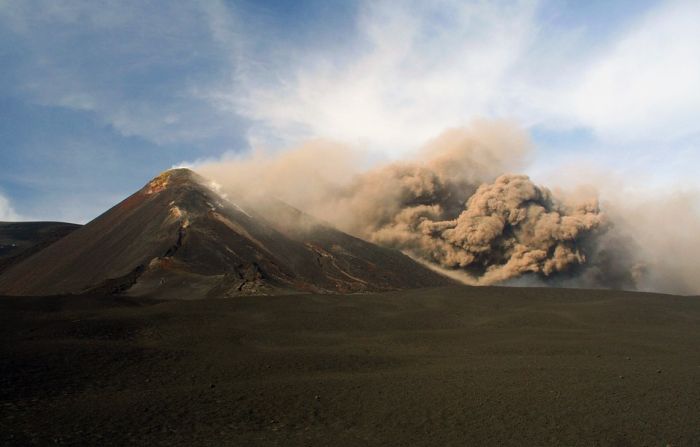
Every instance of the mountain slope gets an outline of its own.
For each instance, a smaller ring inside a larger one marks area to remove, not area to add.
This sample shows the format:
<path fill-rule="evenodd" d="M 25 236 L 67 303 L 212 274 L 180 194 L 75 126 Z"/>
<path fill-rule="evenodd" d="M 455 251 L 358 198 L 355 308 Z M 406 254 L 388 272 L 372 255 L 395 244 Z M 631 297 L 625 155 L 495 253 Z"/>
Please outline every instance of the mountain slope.
<path fill-rule="evenodd" d="M 56 222 L 0 222 L 0 273 L 8 268 L 12 265 L 20 262 L 65 236 L 80 227 L 80 225 L 70 223 Z"/>
<path fill-rule="evenodd" d="M 323 225 L 283 204 L 278 204 L 283 214 L 297 213 L 307 222 L 303 230 L 292 230 L 279 223 L 275 225 L 249 209 L 244 209 L 224 199 L 205 185 L 205 180 L 187 169 L 174 169 L 161 174 L 137 192 L 88 224 L 0 275 L 0 293 L 11 295 L 36 295 L 74 293 L 97 290 L 108 293 L 123 292 L 132 295 L 153 295 L 182 298 L 301 292 L 339 293 L 388 290 L 449 284 L 449 280 L 419 265 L 397 251 L 381 248 Z"/>

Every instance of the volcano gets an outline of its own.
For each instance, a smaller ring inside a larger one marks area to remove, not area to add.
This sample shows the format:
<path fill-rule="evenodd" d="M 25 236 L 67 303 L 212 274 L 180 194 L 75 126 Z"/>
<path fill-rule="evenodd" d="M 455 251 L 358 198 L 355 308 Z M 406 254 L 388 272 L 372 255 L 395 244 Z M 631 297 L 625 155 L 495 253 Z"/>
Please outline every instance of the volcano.
<path fill-rule="evenodd" d="M 156 177 L 141 189 L 94 220 L 6 270 L 0 277 L 0 293 L 8 295 L 49 295 L 93 292 L 189 299 L 196 298 L 299 293 L 346 293 L 394 290 L 451 284 L 450 280 L 424 267 L 398 251 L 380 247 L 341 232 L 279 201 L 267 200 L 265 206 L 242 206 L 226 199 L 208 186 L 205 179 L 188 169 L 172 169 Z"/>

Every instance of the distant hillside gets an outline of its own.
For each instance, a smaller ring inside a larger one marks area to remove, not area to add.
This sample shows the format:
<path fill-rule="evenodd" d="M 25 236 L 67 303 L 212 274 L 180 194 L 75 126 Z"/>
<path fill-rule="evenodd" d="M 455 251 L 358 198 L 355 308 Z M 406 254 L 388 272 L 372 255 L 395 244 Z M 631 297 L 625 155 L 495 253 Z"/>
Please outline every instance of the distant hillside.
<path fill-rule="evenodd" d="M 0 272 L 21 261 L 48 246 L 79 228 L 80 225 L 70 223 L 56 222 L 0 222 Z"/>

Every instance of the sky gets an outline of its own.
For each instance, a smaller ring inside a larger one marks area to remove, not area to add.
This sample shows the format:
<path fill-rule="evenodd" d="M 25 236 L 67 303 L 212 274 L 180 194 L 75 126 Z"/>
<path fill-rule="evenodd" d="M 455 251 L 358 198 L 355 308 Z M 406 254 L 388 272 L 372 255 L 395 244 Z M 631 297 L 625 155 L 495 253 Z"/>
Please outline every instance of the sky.
<path fill-rule="evenodd" d="M 700 1 L 628 1 L 349 1 L 327 0 L 277 1 L 124 1 L 0 0 L 0 220 L 50 220 L 88 222 L 168 167 L 246 154 L 255 149 L 282 151 L 310 139 L 323 138 L 367 151 L 381 158 L 399 158 L 414 151 L 447 128 L 466 125 L 475 118 L 509 119 L 530 133 L 536 153 L 526 172 L 536 180 L 556 178 L 555 173 L 590 168 L 634 181 L 635 189 L 700 188 L 696 173 L 700 157 Z"/>

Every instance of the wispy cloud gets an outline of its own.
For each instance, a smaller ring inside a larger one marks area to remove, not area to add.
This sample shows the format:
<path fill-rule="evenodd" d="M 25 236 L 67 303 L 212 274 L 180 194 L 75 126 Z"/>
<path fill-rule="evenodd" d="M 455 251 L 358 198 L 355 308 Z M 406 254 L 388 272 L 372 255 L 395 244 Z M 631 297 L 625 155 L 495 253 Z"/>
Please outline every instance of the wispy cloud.
<path fill-rule="evenodd" d="M 136 136 L 160 144 L 196 142 L 224 135 L 232 138 L 237 126 L 231 125 L 230 114 L 223 116 L 218 109 L 195 94 L 200 85 L 214 85 L 230 71 L 229 61 L 223 60 L 206 24 L 206 14 L 197 3 L 163 3 L 83 1 L 60 2 L 29 0 L 4 2 L 0 7 L 0 23 L 6 30 L 6 36 L 18 49 L 17 63 L 8 67 L 13 83 L 8 94 L 19 95 L 37 104 L 90 112 L 125 136 Z"/>
<path fill-rule="evenodd" d="M 603 37 L 592 38 L 590 29 L 601 17 L 593 17 L 569 27 L 558 25 L 542 14 L 552 4 L 537 1 L 473 2 L 442 1 L 437 3 L 407 2 L 366 2 L 358 15 L 356 33 L 348 37 L 350 50 L 333 59 L 310 48 L 281 64 L 268 63 L 263 72 L 248 64 L 246 76 L 236 77 L 236 83 L 209 95 L 218 104 L 225 104 L 252 120 L 251 141 L 264 143 L 272 138 L 294 141 L 311 136 L 326 137 L 396 153 L 414 148 L 446 127 L 460 125 L 476 117 L 514 118 L 525 126 L 563 130 L 589 129 L 601 143 L 668 141 L 687 137 L 699 131 L 696 117 L 700 111 L 700 94 L 694 84 L 700 77 L 700 34 L 696 25 L 700 19 L 700 7 L 694 2 L 665 2 L 645 12 L 642 6 Z M 249 54 L 238 43 L 239 66 L 244 66 Z"/>
<path fill-rule="evenodd" d="M 593 38 L 589 29 L 603 20 L 602 16 L 560 26 L 561 15 L 544 13 L 556 8 L 546 0 L 471 2 L 444 0 L 437 2 L 361 2 L 338 37 L 319 23 L 304 23 L 312 38 L 300 38 L 298 29 L 286 30 L 267 8 L 239 2 L 171 3 L 50 2 L 32 0 L 4 2 L 0 8 L 0 19 L 22 52 L 21 62 L 12 70 L 19 89 L 38 103 L 92 112 L 124 135 L 144 138 L 162 145 L 246 136 L 252 145 L 291 144 L 308 137 L 326 137 L 394 153 L 417 147 L 447 127 L 461 125 L 475 117 L 514 118 L 524 125 L 560 129 L 588 128 L 602 140 L 617 141 L 682 138 L 699 131 L 700 93 L 694 84 L 700 75 L 699 5 L 690 1 L 664 2 L 645 12 L 641 6 L 603 38 Z"/>
<path fill-rule="evenodd" d="M 15 211 L 11 205 L 10 201 L 4 196 L 0 193 L 0 221 L 13 221 L 20 220 L 20 217 Z"/>
<path fill-rule="evenodd" d="M 360 12 L 352 50 L 347 52 L 347 57 L 330 59 L 312 51 L 300 55 L 284 73 L 278 73 L 278 82 L 257 82 L 257 77 L 243 79 L 249 85 L 233 94 L 220 90 L 219 99 L 227 102 L 260 125 L 252 131 L 256 140 L 265 141 L 265 135 L 287 135 L 291 140 L 305 135 L 327 137 L 353 143 L 359 142 L 386 151 L 396 151 L 417 146 L 446 127 L 462 124 L 475 116 L 496 114 L 511 115 L 512 102 L 519 102 L 510 73 L 517 67 L 535 32 L 534 18 L 536 7 L 535 2 L 487 3 L 439 2 L 438 6 L 404 2 L 372 2 L 364 5 Z"/>
<path fill-rule="evenodd" d="M 606 52 L 588 68 L 574 95 L 574 111 L 581 124 L 591 127 L 604 138 L 639 141 L 666 140 L 685 137 L 700 132 L 700 121 L 696 118 L 700 112 L 700 90 L 698 86 L 700 75 L 700 3 L 691 1 L 666 2 L 651 10 L 625 33 L 615 40 Z"/>

